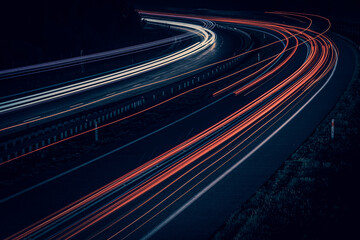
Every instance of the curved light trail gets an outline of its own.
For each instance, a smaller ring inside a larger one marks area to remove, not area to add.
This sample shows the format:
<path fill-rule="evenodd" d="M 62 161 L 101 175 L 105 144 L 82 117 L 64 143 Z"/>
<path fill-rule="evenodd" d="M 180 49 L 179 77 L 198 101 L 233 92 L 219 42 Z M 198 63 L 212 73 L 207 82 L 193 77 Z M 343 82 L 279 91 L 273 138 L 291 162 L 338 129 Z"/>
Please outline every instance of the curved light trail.
<path fill-rule="evenodd" d="M 286 36 L 278 31 L 278 27 L 270 27 L 273 25 L 266 22 L 249 20 L 235 19 L 227 19 L 226 21 L 243 25 L 256 26 L 262 28 L 269 29 L 282 35 L 284 38 L 265 45 L 240 54 L 211 64 L 188 72 L 181 75 L 185 75 L 221 63 L 233 60 L 235 58 L 254 52 L 271 47 L 275 44 L 285 41 L 287 42 L 291 36 Z M 252 68 L 273 58 L 278 58 L 283 52 L 273 56 L 229 74 L 221 78 L 213 80 L 198 87 L 186 91 L 150 107 L 109 123 L 97 127 L 100 129 L 140 114 L 154 108 L 187 94 L 200 88 L 225 80 L 238 74 L 244 71 Z M 172 77 L 167 79 L 161 80 L 140 86 L 137 86 L 110 96 L 106 96 L 100 99 L 78 106 L 73 107 L 67 110 L 46 116 L 32 119 L 28 121 L 0 129 L 0 132 L 22 126 L 29 123 L 33 123 L 38 121 L 74 111 L 120 95 L 129 92 L 145 87 L 169 80 L 175 77 Z M 20 155 L 0 164 L 1 165 L 6 164 L 19 158 L 63 142 L 88 133 L 94 131 L 95 128 L 88 130 L 63 139 L 54 143 L 45 146 L 24 154 Z M 312 23 L 312 19 L 305 18 L 309 20 L 309 25 L 294 35 L 294 37 L 309 29 Z M 207 22 L 214 21 L 222 22 L 225 19 L 219 18 L 208 18 Z M 173 15 L 166 14 L 152 13 L 154 15 L 171 16 Z M 289 51 L 297 46 L 292 46 L 284 51 Z M 184 18 L 199 18 L 196 16 L 189 16 L 191 17 L 184 16 Z M 220 92 L 216 92 L 212 95 L 216 96 Z M 243 79 L 238 82 L 242 82 L 246 79 Z M 212 24 L 207 24 L 212 28 Z M 176 13 L 174 16 L 179 17 Z M 328 30 L 327 28 L 324 32 Z"/>
<path fill-rule="evenodd" d="M 169 64 L 189 56 L 210 47 L 214 43 L 216 38 L 215 33 L 210 30 L 194 24 L 185 23 L 165 20 L 146 18 L 148 22 L 171 25 L 177 28 L 184 30 L 191 31 L 201 36 L 203 40 L 179 51 L 149 62 L 110 74 L 104 76 L 58 88 L 35 94 L 6 101 L 0 103 L 0 114 L 22 108 L 56 99 L 81 92 L 115 82 L 117 82 L 152 70 Z"/>
<path fill-rule="evenodd" d="M 213 97 L 230 91 L 236 95 L 247 93 L 257 88 L 271 79 L 280 76 L 285 76 L 251 101 L 217 123 L 117 179 L 13 235 L 7 239 L 37 238 L 58 239 L 84 238 L 127 239 L 135 236 L 150 222 L 157 218 L 164 219 L 161 215 L 176 205 L 192 202 L 186 200 L 212 186 L 206 185 L 208 180 L 221 178 L 222 174 L 239 165 L 238 157 L 257 148 L 258 141 L 273 135 L 276 124 L 287 124 L 292 118 L 291 112 L 296 110 L 301 111 L 323 88 L 329 80 L 323 80 L 332 75 L 336 68 L 338 57 L 338 50 L 333 41 L 323 34 L 330 29 L 330 21 L 328 28 L 319 33 L 311 29 L 312 18 L 325 19 L 318 16 L 307 14 L 275 12 L 276 14 L 310 23 L 306 28 L 272 22 L 238 19 L 203 17 L 211 21 L 237 24 L 266 30 L 281 35 L 282 39 L 275 42 L 284 42 L 283 48 L 275 54 L 245 69 L 250 69 L 255 66 L 261 66 L 248 76 L 242 77 L 213 93 Z M 300 45 L 307 49 L 304 59 L 292 72 L 286 73 L 282 70 L 289 68 L 295 57 L 300 55 Z M 184 95 L 197 89 L 222 81 L 231 75 L 233 77 L 245 70 L 243 69 L 179 94 Z M 143 234 L 146 238 L 150 237 L 172 218 L 167 214 L 164 221 L 147 234 Z M 151 107 L 158 106 L 176 98 L 177 96 Z M 264 45 L 255 51 L 264 49 Z"/>
<path fill-rule="evenodd" d="M 188 39 L 195 36 L 191 33 L 187 32 L 176 36 L 136 45 L 113 50 L 76 57 L 68 59 L 63 59 L 50 62 L 43 63 L 27 66 L 9 69 L 3 70 L 0 71 L 0 80 L 6 79 L 38 73 L 48 71 L 79 65 L 85 63 L 90 63 L 109 59 L 130 54 L 142 52 L 147 50 L 169 45 L 175 41 L 180 41 Z M 203 27 L 207 27 L 210 23 L 205 22 Z"/>

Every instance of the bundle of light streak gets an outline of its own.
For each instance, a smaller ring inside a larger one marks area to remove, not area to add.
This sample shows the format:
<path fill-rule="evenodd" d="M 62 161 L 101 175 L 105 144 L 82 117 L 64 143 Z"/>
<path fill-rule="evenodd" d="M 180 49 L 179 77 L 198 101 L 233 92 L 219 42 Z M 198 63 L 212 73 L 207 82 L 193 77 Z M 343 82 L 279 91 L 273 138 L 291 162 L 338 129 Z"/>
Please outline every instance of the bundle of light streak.
<path fill-rule="evenodd" d="M 300 46 L 304 45 L 307 49 L 307 56 L 300 66 L 275 85 L 253 100 L 215 124 L 117 179 L 11 236 L 7 239 L 39 238 L 56 239 L 67 239 L 79 237 L 117 239 L 124 239 L 129 238 L 152 220 L 194 191 L 197 186 L 222 170 L 228 168 L 236 159 L 246 149 L 269 129 L 301 103 L 302 99 L 307 99 L 314 89 L 318 88 L 325 83 L 327 77 L 335 70 L 338 57 L 338 51 L 334 43 L 325 34 L 330 28 L 330 22 L 326 19 L 316 15 L 281 12 L 274 12 L 273 14 L 289 17 L 308 23 L 306 28 L 272 22 L 231 18 L 207 17 L 201 17 L 211 22 L 227 23 L 267 30 L 278 34 L 282 38 L 269 44 L 212 64 L 215 65 L 257 51 L 271 48 L 276 44 L 281 43 L 283 48 L 274 55 L 222 77 L 217 78 L 165 100 L 155 105 L 99 127 L 104 128 L 156 108 L 199 89 L 221 82 L 225 82 L 229 77 L 233 78 L 247 70 L 254 69 L 252 73 L 235 81 L 212 93 L 214 98 L 225 94 L 246 95 L 263 85 L 278 73 L 281 69 L 292 61 Z M 317 32 L 311 29 L 314 18 L 328 23 L 328 27 L 321 32 Z M 93 131 L 92 129 L 53 144 L 69 140 Z M 35 151 L 39 151 L 52 146 L 46 146 Z"/>

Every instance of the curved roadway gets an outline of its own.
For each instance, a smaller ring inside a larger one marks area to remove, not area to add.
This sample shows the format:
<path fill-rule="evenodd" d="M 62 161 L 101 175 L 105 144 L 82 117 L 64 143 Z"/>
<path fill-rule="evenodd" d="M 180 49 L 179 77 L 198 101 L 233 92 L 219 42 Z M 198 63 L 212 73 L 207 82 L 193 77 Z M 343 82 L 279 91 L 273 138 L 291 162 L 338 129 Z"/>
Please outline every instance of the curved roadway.
<path fill-rule="evenodd" d="M 256 50 L 263 55 L 276 43 L 281 45 L 273 55 L 265 59 L 260 59 L 252 73 L 241 75 L 242 69 L 229 73 L 233 81 L 214 91 L 212 100 L 195 109 L 190 109 L 187 115 L 168 124 L 160 129 L 123 146 L 112 145 L 110 151 L 89 160 L 86 164 L 1 200 L 2 226 L 7 226 L 1 237 L 12 235 L 10 239 L 35 238 L 140 239 L 199 239 L 209 238 L 239 204 L 247 199 L 307 137 L 333 106 L 351 78 L 354 71 L 358 52 L 345 40 L 332 34 L 328 37 L 326 28 L 319 32 L 312 30 L 312 25 L 317 22 L 330 24 L 326 19 L 312 15 L 277 12 L 276 15 L 298 19 L 299 23 L 281 23 L 265 21 L 207 17 L 203 18 L 223 24 L 230 24 L 245 31 L 258 31 L 274 41 Z"/>

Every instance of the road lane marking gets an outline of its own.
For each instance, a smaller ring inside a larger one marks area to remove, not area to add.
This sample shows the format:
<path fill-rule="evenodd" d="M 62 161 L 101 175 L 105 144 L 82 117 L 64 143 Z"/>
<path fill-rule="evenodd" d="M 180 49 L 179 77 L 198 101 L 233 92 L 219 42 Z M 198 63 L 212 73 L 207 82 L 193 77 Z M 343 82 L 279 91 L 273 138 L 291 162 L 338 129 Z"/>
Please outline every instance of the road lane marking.
<path fill-rule="evenodd" d="M 117 92 L 113 92 L 105 95 L 107 96 L 111 96 L 119 93 Z"/>
<path fill-rule="evenodd" d="M 201 108 L 175 121 L 150 133 L 139 138 L 122 146 L 102 155 L 91 160 L 78 166 L 68 170 L 51 178 L 50 178 L 32 186 L 2 199 L 0 199 L 0 204 L 18 196 L 37 188 L 50 182 L 68 174 L 77 170 L 92 163 L 97 161 L 114 153 L 120 150 L 140 141 L 157 133 L 190 117 L 205 109 L 206 109 L 215 104 L 230 96 L 234 96 L 233 95 L 232 91 L 230 93 Z M 276 38 L 278 37 L 273 36 Z M 284 45 L 283 41 L 282 44 Z M 258 31 L 258 29 L 255 30 Z"/>
<path fill-rule="evenodd" d="M 27 122 L 40 118 L 42 116 L 37 116 L 23 121 L 24 123 Z"/>
<path fill-rule="evenodd" d="M 73 105 L 68 108 L 73 108 L 78 107 L 84 104 L 85 103 L 80 103 Z"/>
<path fill-rule="evenodd" d="M 189 138 L 188 137 L 194 129 L 195 128 L 191 128 L 191 129 L 187 135 L 186 135 L 185 139 Z"/>
<path fill-rule="evenodd" d="M 235 164 L 218 177 L 208 185 L 204 188 L 188 201 L 158 225 L 154 228 L 148 233 L 141 238 L 143 240 L 148 239 L 151 237 L 171 221 L 193 203 L 224 178 L 251 156 L 274 136 L 280 131 L 294 118 L 322 91 L 331 79 L 337 67 L 338 61 L 338 55 L 335 48 L 333 47 L 335 51 L 336 57 L 337 58 L 335 66 L 331 74 L 321 88 L 303 105 L 277 129 L 258 145 L 254 148 L 246 155 Z"/>
<path fill-rule="evenodd" d="M 37 188 L 48 183 L 68 174 L 77 170 L 92 163 L 97 161 L 114 153 L 120 150 L 140 141 L 161 131 L 186 119 L 211 106 L 227 97 L 231 96 L 234 94 L 230 93 L 229 94 L 224 96 L 213 102 L 177 120 L 167 125 L 156 130 L 128 143 L 113 150 L 93 159 L 76 167 L 75 167 L 55 176 L 41 182 L 25 189 L 0 200 L 0 204 L 5 202 L 18 196 Z"/>

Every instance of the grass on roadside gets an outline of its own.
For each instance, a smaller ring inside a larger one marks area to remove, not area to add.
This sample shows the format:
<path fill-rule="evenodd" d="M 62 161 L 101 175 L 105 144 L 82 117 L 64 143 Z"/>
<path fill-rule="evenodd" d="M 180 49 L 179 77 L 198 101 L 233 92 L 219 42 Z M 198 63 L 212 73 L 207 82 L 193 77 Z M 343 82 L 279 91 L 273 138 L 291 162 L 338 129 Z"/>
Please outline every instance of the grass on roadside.
<path fill-rule="evenodd" d="M 360 79 L 358 76 L 349 86 L 333 110 L 318 127 L 313 134 L 280 168 L 259 190 L 236 211 L 213 237 L 215 239 L 353 239 L 357 230 L 359 203 L 358 185 L 359 179 L 360 141 L 359 137 L 360 125 Z M 335 140 L 330 140 L 330 127 L 331 119 L 335 119 Z"/>

